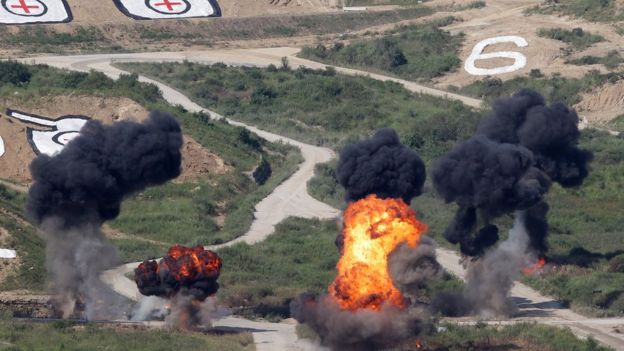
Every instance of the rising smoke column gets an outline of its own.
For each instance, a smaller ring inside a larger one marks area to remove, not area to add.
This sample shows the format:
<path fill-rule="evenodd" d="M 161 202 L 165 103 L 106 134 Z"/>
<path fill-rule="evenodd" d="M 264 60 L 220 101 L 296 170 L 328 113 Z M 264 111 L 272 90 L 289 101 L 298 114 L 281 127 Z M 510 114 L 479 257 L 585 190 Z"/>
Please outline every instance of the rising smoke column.
<path fill-rule="evenodd" d="M 328 295 L 318 297 L 310 294 L 302 295 L 291 304 L 291 311 L 294 318 L 315 330 L 320 337 L 323 344 L 335 350 L 371 350 L 389 346 L 427 330 L 430 325 L 426 311 L 409 300 L 410 291 L 422 287 L 424 281 L 439 272 L 432 242 L 422 236 L 427 229 L 426 225 L 418 221 L 414 212 L 408 205 L 413 197 L 421 193 L 426 174 L 424 164 L 417 154 L 401 144 L 395 131 L 391 129 L 381 129 L 370 139 L 345 147 L 341 153 L 337 171 L 339 182 L 346 188 L 346 199 L 350 202 L 344 214 L 343 230 L 336 241 L 342 256 L 337 266 L 338 274 L 328 289 Z"/>
<path fill-rule="evenodd" d="M 400 198 L 409 205 L 412 198 L 421 194 L 426 177 L 425 167 L 423 162 L 417 153 L 401 144 L 397 133 L 393 129 L 387 128 L 378 130 L 373 137 L 358 143 L 345 146 L 341 153 L 337 169 L 338 182 L 346 189 L 346 202 L 356 201 L 369 195 L 374 194 L 381 198 Z"/>
<path fill-rule="evenodd" d="M 86 318 L 106 317 L 115 312 L 116 302 L 99 279 L 99 275 L 103 270 L 113 267 L 118 261 L 116 250 L 105 239 L 100 229 L 104 221 L 117 217 L 124 198 L 149 186 L 161 184 L 178 176 L 180 172 L 182 136 L 178 122 L 169 114 L 153 111 L 143 123 L 123 121 L 107 126 L 93 119 L 87 122 L 78 136 L 59 153 L 53 156 L 41 154 L 31 162 L 30 168 L 34 182 L 30 188 L 26 205 L 28 216 L 45 234 L 47 268 L 53 283 L 53 291 L 57 296 L 57 308 L 68 318 L 73 312 L 77 300 L 86 303 Z"/>
<path fill-rule="evenodd" d="M 496 100 L 489 116 L 480 123 L 475 135 L 436 161 L 432 174 L 435 188 L 447 202 L 455 202 L 459 207 L 453 221 L 443 234 L 450 243 L 459 243 L 463 255 L 483 257 L 468 269 L 466 288 L 463 295 L 438 299 L 441 309 L 455 315 L 469 313 L 508 314 L 513 311 L 508 299 L 508 294 L 523 265 L 528 264 L 518 258 L 534 260 L 544 255 L 547 250 L 546 236 L 548 231 L 547 214 L 549 208 L 544 198 L 552 183 L 556 182 L 564 187 L 579 186 L 587 176 L 592 153 L 577 146 L 580 135 L 578 128 L 578 117 L 575 111 L 560 103 L 547 106 L 542 96 L 532 90 L 523 90 L 510 97 Z M 495 218 L 515 212 L 516 221 L 508 239 L 494 250 L 487 250 L 498 241 L 498 228 L 489 222 Z"/>
<path fill-rule="evenodd" d="M 547 106 L 542 96 L 532 90 L 523 90 L 510 97 L 496 100 L 489 116 L 481 122 L 474 136 L 437 160 L 432 173 L 434 186 L 447 202 L 455 202 L 460 206 L 454 219 L 445 232 L 445 237 L 452 243 L 459 243 L 463 254 L 471 256 L 479 256 L 498 239 L 497 229 L 490 224 L 491 219 L 520 210 L 527 210 L 526 226 L 530 239 L 530 248 L 538 254 L 543 255 L 547 249 L 545 238 L 547 231 L 546 214 L 549 206 L 544 202 L 544 196 L 553 181 L 564 187 L 579 186 L 589 173 L 588 165 L 592 158 L 591 152 L 578 148 L 577 144 L 580 134 L 578 127 L 578 117 L 575 111 L 560 103 Z"/>

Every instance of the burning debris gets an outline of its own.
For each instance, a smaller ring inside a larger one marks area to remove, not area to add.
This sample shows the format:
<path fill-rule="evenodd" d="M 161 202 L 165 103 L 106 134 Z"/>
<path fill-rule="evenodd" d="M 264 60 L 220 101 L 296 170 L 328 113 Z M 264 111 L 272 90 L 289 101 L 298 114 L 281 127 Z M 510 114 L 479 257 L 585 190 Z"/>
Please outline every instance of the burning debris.
<path fill-rule="evenodd" d="M 221 260 L 217 254 L 211 251 L 205 250 L 203 246 L 189 248 L 177 245 L 171 248 L 166 256 L 158 262 L 152 260 L 141 263 L 135 271 L 135 281 L 141 293 L 147 296 L 155 296 L 172 300 L 171 309 L 172 313 L 168 321 L 176 328 L 187 329 L 194 325 L 200 324 L 203 320 L 201 313 L 201 303 L 218 291 L 219 286 L 217 282 L 222 264 Z"/>
<path fill-rule="evenodd" d="M 97 120 L 89 120 L 82 129 L 79 136 L 74 139 L 59 153 L 52 156 L 41 154 L 31 164 L 30 168 L 34 182 L 29 191 L 27 205 L 28 215 L 44 234 L 47 242 L 46 249 L 47 268 L 52 280 L 53 293 L 57 295 L 57 308 L 65 318 L 72 316 L 76 302 L 83 302 L 86 307 L 86 319 L 117 317 L 123 302 L 99 280 L 101 271 L 114 267 L 118 261 L 116 249 L 107 242 L 100 228 L 103 223 L 118 216 L 124 198 L 149 186 L 158 185 L 178 176 L 180 172 L 182 136 L 178 123 L 170 114 L 154 111 L 144 123 L 124 121 L 105 126 Z"/>
<path fill-rule="evenodd" d="M 546 235 L 548 231 L 547 214 L 549 207 L 544 198 L 552 183 L 556 182 L 565 187 L 579 186 L 587 176 L 592 156 L 591 152 L 578 148 L 578 117 L 575 111 L 558 102 L 547 107 L 542 96 L 532 90 L 523 90 L 509 98 L 501 98 L 494 102 L 492 112 L 479 126 L 474 136 L 437 160 L 432 173 L 435 188 L 447 202 L 456 202 L 459 207 L 453 222 L 447 228 L 444 235 L 449 242 L 460 245 L 463 255 L 482 257 L 468 268 L 467 281 L 463 296 L 440 296 L 437 301 L 442 310 L 451 315 L 471 313 L 494 315 L 505 315 L 514 311 L 507 297 L 523 266 L 528 267 L 547 251 Z M 501 215 L 515 213 L 515 222 L 508 239 L 494 249 L 490 249 L 498 240 L 498 228 L 490 222 Z"/>
<path fill-rule="evenodd" d="M 347 146 L 341 154 L 338 170 L 339 181 L 347 189 L 347 200 L 351 200 L 344 214 L 343 231 L 336 240 L 342 255 L 337 265 L 338 274 L 328 289 L 328 295 L 319 297 L 306 294 L 301 296 L 291 304 L 292 315 L 300 322 L 306 324 L 316 331 L 324 344 L 338 350 L 368 350 L 396 344 L 404 339 L 418 334 L 429 325 L 426 311 L 412 303 L 395 284 L 403 288 L 418 286 L 430 275 L 437 274 L 438 268 L 431 242 L 422 237 L 428 227 L 416 219 L 416 213 L 407 205 L 413 197 L 421 193 L 425 178 L 425 167 L 419 156 L 408 148 L 400 144 L 396 132 L 390 129 L 383 129 L 376 133 L 372 139 Z M 427 243 L 423 250 L 419 250 L 420 241 Z"/>

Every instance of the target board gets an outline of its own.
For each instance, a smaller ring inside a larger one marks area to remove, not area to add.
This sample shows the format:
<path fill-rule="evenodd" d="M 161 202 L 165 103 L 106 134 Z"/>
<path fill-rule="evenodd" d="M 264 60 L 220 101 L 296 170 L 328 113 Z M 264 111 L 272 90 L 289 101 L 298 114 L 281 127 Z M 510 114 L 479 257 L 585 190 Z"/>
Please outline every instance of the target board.
<path fill-rule="evenodd" d="M 7 259 L 14 259 L 17 257 L 16 252 L 15 250 L 5 249 L 0 249 L 0 258 Z"/>
<path fill-rule="evenodd" d="M 59 23 L 70 22 L 72 19 L 71 11 L 66 0 L 0 0 L 0 24 L 19 24 L 42 23 Z"/>
<path fill-rule="evenodd" d="M 26 123 L 38 126 L 38 129 L 27 127 L 27 139 L 36 154 L 44 154 L 52 156 L 61 151 L 65 145 L 78 136 L 80 131 L 90 118 L 78 115 L 71 115 L 65 116 L 55 119 L 39 116 L 9 109 L 7 115 Z"/>
<path fill-rule="evenodd" d="M 122 13 L 134 19 L 144 20 L 151 19 L 184 18 L 207 17 L 221 17 L 221 12 L 216 0 L 113 0 L 115 4 Z"/>

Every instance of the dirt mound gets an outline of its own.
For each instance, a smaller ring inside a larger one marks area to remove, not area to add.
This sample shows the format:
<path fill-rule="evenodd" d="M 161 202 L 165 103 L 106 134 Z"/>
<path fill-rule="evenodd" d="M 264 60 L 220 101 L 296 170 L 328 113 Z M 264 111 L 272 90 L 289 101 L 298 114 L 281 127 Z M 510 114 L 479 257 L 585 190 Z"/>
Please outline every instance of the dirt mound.
<path fill-rule="evenodd" d="M 30 101 L 20 98 L 0 100 L 0 111 L 5 112 L 8 108 L 54 119 L 66 115 L 84 115 L 108 123 L 120 120 L 129 119 L 141 120 L 147 118 L 148 112 L 142 106 L 127 98 L 108 98 L 80 95 L 82 96 L 59 96 L 38 98 Z M 0 158 L 0 178 L 24 184 L 31 181 L 28 166 L 36 154 L 28 139 L 28 127 L 41 129 L 35 124 L 28 123 L 3 115 L 0 118 L 0 135 L 4 139 L 5 153 Z M 178 181 L 192 181 L 205 177 L 209 174 L 222 174 L 227 172 L 231 169 L 219 156 L 206 149 L 189 136 L 185 135 L 182 153 L 183 157 L 182 166 L 182 173 Z"/>
<path fill-rule="evenodd" d="M 603 124 L 624 113 L 624 81 L 619 81 L 614 84 L 606 85 L 584 94 L 580 103 L 574 106 L 578 113 L 587 119 L 588 122 L 594 124 Z"/>

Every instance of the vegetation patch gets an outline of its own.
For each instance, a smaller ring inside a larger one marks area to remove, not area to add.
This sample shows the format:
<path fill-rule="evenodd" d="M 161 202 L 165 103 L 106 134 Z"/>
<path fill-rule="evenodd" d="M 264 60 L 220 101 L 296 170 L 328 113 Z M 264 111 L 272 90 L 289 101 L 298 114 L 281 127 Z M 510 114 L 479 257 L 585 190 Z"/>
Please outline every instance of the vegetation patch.
<path fill-rule="evenodd" d="M 617 73 L 602 74 L 596 70 L 592 70 L 580 78 L 571 78 L 563 77 L 559 74 L 554 74 L 550 76 L 545 76 L 538 70 L 533 70 L 529 75 L 517 77 L 503 81 L 501 79 L 488 77 L 470 84 L 461 88 L 450 86 L 449 90 L 485 100 L 489 103 L 499 97 L 512 95 L 519 90 L 524 88 L 536 90 L 546 98 L 546 100 L 552 102 L 557 101 L 564 102 L 569 105 L 573 105 L 580 102 L 582 93 L 587 92 L 596 87 L 609 83 L 615 83 L 622 77 Z"/>
<path fill-rule="evenodd" d="M 209 175 L 206 179 L 193 183 L 182 184 L 172 183 L 149 189 L 124 202 L 121 216 L 111 223 L 112 227 L 131 235 L 140 236 L 135 243 L 132 237 L 115 240 L 120 244 L 121 254 L 124 260 L 142 260 L 150 256 L 157 257 L 162 255 L 165 247 L 175 243 L 186 244 L 212 244 L 230 240 L 245 233 L 251 225 L 255 205 L 295 171 L 302 159 L 297 148 L 279 143 L 270 143 L 243 128 L 230 125 L 225 121 L 211 120 L 208 115 L 200 113 L 190 113 L 182 108 L 169 105 L 163 98 L 158 88 L 151 84 L 138 82 L 138 75 L 123 75 L 117 80 L 113 80 L 98 72 L 83 73 L 65 71 L 41 65 L 31 66 L 3 60 L 0 64 L 0 96 L 9 96 L 13 99 L 34 100 L 43 96 L 81 93 L 102 96 L 128 97 L 150 110 L 157 109 L 172 113 L 179 121 L 184 132 L 189 134 L 204 147 L 220 156 L 234 170 L 224 175 Z M 262 162 L 269 162 L 272 174 L 263 185 L 256 184 L 249 174 Z"/>
<path fill-rule="evenodd" d="M 182 91 L 202 105 L 215 110 L 236 120 L 240 120 L 305 142 L 337 148 L 358 138 L 367 136 L 377 129 L 390 126 L 396 129 L 405 143 L 417 149 L 424 155 L 438 155 L 459 140 L 470 135 L 480 117 L 479 113 L 459 102 L 411 92 L 394 82 L 384 82 L 361 76 L 349 76 L 337 74 L 333 69 L 322 70 L 300 69 L 292 70 L 285 65 L 279 68 L 230 67 L 220 64 L 209 66 L 187 62 L 154 64 L 150 63 L 123 64 L 124 68 L 164 81 Z"/>
<path fill-rule="evenodd" d="M 583 18 L 595 22 L 614 22 L 624 20 L 624 14 L 621 9 L 616 8 L 616 0 L 546 0 L 541 4 L 528 10 L 527 13 L 550 14 L 559 14 Z"/>
<path fill-rule="evenodd" d="M 567 30 L 562 28 L 555 28 L 545 29 L 543 28 L 538 31 L 538 36 L 561 41 L 569 45 L 576 50 L 582 51 L 596 43 L 604 41 L 604 37 L 587 32 L 580 28 L 575 28 L 571 30 Z"/>
<path fill-rule="evenodd" d="M 618 68 L 621 63 L 624 63 L 624 57 L 622 57 L 618 51 L 614 50 L 609 52 L 606 56 L 599 57 L 597 56 L 585 56 L 575 59 L 571 59 L 566 61 L 567 64 L 582 65 L 592 65 L 599 64 L 604 65 L 607 69 L 612 70 Z"/>
<path fill-rule="evenodd" d="M 347 66 L 387 73 L 409 80 L 427 80 L 455 70 L 460 65 L 461 61 L 457 56 L 464 38 L 463 34 L 452 35 L 448 32 L 442 30 L 438 27 L 451 24 L 454 18 L 448 17 L 434 23 L 423 25 L 404 26 L 384 33 L 381 37 L 373 39 L 355 41 L 347 45 L 341 42 L 335 42 L 330 48 L 320 44 L 315 47 L 304 47 L 300 56 L 334 65 Z"/>
<path fill-rule="evenodd" d="M 55 350 L 78 351 L 84 350 L 137 351 L 168 351 L 172 349 L 197 350 L 244 351 L 251 351 L 255 349 L 251 333 L 239 333 L 216 335 L 187 332 L 174 332 L 167 330 L 152 330 L 134 327 L 118 327 L 94 324 L 74 324 L 70 322 L 42 323 L 25 322 L 0 320 L 0 348 L 8 350 L 23 350 L 42 351 Z"/>

